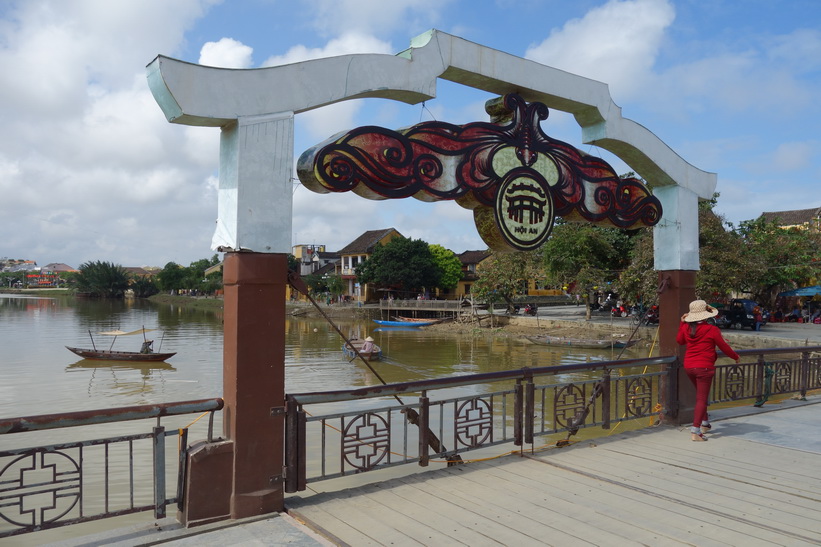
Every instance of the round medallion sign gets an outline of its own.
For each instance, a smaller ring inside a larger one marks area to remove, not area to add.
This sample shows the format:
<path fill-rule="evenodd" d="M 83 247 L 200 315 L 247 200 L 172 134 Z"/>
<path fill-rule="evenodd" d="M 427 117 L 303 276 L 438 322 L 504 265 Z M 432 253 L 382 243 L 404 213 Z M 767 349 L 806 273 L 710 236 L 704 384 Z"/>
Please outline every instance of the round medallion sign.
<path fill-rule="evenodd" d="M 532 251 L 542 245 L 550 234 L 554 221 L 554 207 L 548 183 L 538 172 L 527 168 L 518 168 L 508 172 L 500 184 L 494 209 L 496 223 L 503 238 L 514 248 L 521 251 Z"/>

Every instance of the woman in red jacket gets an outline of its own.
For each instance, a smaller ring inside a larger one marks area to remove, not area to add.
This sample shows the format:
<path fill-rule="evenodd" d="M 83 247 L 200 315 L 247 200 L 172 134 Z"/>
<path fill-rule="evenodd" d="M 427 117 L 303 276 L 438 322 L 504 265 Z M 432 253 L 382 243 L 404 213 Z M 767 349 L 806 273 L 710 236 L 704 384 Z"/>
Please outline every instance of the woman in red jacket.
<path fill-rule="evenodd" d="M 718 327 L 707 323 L 706 320 L 716 316 L 718 311 L 703 300 L 695 300 L 689 304 L 689 312 L 683 315 L 677 337 L 677 344 L 686 345 L 684 360 L 684 369 L 696 389 L 696 396 L 693 421 L 691 432 L 693 441 L 707 441 L 704 435 L 711 427 L 707 415 L 707 409 L 710 389 L 715 373 L 715 363 L 717 358 L 716 347 L 738 363 L 740 357 L 724 340 Z"/>

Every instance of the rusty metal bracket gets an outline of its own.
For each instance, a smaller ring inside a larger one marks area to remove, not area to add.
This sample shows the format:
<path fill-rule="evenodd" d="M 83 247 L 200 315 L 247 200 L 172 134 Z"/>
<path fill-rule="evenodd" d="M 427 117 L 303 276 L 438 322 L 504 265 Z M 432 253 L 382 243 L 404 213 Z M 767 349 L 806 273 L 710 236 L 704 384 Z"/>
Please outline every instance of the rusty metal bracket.
<path fill-rule="evenodd" d="M 656 292 L 657 294 L 661 294 L 667 290 L 667 289 L 672 288 L 672 278 L 670 274 L 665 274 L 663 278 L 660 282 Z"/>

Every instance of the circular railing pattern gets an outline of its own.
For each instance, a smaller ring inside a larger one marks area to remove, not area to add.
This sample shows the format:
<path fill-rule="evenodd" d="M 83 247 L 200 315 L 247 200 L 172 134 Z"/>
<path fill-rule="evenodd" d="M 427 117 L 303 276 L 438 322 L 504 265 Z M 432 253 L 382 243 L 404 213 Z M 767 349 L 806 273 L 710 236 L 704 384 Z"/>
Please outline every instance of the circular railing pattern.
<path fill-rule="evenodd" d="M 487 400 L 477 397 L 465 401 L 458 405 L 454 419 L 455 425 L 455 433 L 457 442 L 468 447 L 478 447 L 488 440 L 492 443 L 493 417 L 492 408 Z"/>
<path fill-rule="evenodd" d="M 386 457 L 390 446 L 390 429 L 387 421 L 382 416 L 372 413 L 365 413 L 355 417 L 344 427 L 342 439 L 342 455 L 345 462 L 357 469 L 364 471 L 370 470 Z"/>

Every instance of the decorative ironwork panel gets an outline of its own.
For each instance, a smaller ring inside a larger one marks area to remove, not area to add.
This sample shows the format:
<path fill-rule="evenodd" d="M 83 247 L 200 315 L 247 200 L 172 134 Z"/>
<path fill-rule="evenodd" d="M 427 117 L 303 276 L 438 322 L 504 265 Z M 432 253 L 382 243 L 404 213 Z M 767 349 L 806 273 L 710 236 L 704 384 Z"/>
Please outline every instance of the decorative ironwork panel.
<path fill-rule="evenodd" d="M 744 387 L 745 383 L 745 367 L 738 365 L 732 365 L 726 368 L 725 379 L 725 383 L 724 387 L 726 396 L 731 399 L 739 399 L 749 395 L 745 393 Z"/>
<path fill-rule="evenodd" d="M 816 388 L 821 388 L 821 360 L 817 358 L 811 358 L 808 363 L 809 367 L 808 387 L 818 389 Z"/>
<path fill-rule="evenodd" d="M 12 524 L 23 527 L 39 526 L 56 521 L 63 517 L 77 505 L 80 499 L 82 490 L 82 468 L 75 459 L 62 452 L 36 449 L 13 460 L 0 471 L 0 518 Z"/>
<path fill-rule="evenodd" d="M 344 461 L 356 469 L 366 471 L 371 469 L 384 459 L 390 449 L 390 429 L 388 423 L 382 416 L 372 413 L 365 413 L 357 416 L 344 427 L 342 439 L 342 453 Z"/>
<path fill-rule="evenodd" d="M 649 414 L 653 405 L 652 396 L 652 385 L 649 378 L 634 378 L 628 381 L 627 388 L 626 413 L 632 416 L 640 417 Z"/>
<path fill-rule="evenodd" d="M 775 366 L 775 372 L 773 379 L 774 392 L 779 393 L 783 393 L 791 391 L 791 382 L 794 362 L 783 362 L 785 363 L 780 363 Z"/>
<path fill-rule="evenodd" d="M 581 387 L 571 383 L 560 388 L 556 393 L 554 397 L 554 422 L 563 427 L 568 427 L 571 421 L 578 413 L 583 412 L 585 401 L 583 389 Z"/>
<path fill-rule="evenodd" d="M 477 397 L 465 401 L 458 405 L 454 419 L 454 425 L 457 449 L 459 444 L 469 447 L 478 447 L 488 440 L 492 442 L 493 420 L 492 408 L 489 402 L 481 398 Z"/>

